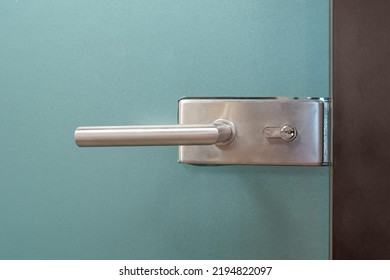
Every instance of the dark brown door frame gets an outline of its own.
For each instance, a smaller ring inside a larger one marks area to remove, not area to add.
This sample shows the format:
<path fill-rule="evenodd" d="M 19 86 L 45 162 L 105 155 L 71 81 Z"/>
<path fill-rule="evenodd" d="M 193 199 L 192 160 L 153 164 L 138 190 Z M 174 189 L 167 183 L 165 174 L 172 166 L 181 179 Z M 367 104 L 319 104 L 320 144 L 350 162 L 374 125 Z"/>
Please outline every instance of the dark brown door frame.
<path fill-rule="evenodd" d="M 390 0 L 333 0 L 333 101 L 333 185 L 332 194 L 333 198 L 332 209 L 332 259 L 390 259 Z"/>

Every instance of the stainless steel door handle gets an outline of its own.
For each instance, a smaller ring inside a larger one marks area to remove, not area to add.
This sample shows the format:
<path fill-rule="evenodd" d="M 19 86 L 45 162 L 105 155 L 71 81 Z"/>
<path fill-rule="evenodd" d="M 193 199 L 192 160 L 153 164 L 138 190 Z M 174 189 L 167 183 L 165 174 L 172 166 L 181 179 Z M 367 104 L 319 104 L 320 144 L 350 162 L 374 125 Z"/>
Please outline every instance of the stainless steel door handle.
<path fill-rule="evenodd" d="M 170 125 L 128 126 L 112 126 L 78 127 L 75 132 L 75 142 L 79 147 L 179 145 L 179 153 L 178 162 L 203 165 L 240 164 L 265 165 L 328 165 L 330 161 L 329 147 L 330 107 L 330 101 L 326 98 L 184 98 L 178 101 L 178 124 Z"/>
<path fill-rule="evenodd" d="M 222 145 L 226 145 L 233 141 L 235 134 L 234 124 L 228 120 L 218 119 L 213 124 L 195 125 L 161 125 L 139 126 L 110 126 L 80 127 L 75 130 L 75 141 L 78 146 L 83 147 L 112 146 L 132 146 L 177 145 L 210 145 L 215 144 Z"/>

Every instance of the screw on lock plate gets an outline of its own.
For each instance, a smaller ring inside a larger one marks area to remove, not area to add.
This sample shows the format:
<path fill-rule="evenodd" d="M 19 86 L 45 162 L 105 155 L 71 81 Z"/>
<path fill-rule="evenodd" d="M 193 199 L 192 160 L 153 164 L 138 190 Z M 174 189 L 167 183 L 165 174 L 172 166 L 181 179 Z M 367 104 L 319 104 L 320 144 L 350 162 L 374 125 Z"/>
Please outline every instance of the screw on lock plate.
<path fill-rule="evenodd" d="M 262 132 L 264 136 L 268 139 L 281 139 L 287 142 L 289 142 L 295 139 L 298 133 L 296 129 L 293 125 L 284 125 L 281 127 L 265 127 Z"/>

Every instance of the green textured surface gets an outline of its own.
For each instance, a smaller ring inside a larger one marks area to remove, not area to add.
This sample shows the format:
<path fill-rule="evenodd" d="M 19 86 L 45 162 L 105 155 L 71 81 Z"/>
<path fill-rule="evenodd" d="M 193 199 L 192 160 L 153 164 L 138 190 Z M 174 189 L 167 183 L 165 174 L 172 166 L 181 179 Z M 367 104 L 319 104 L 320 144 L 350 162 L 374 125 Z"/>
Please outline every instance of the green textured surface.
<path fill-rule="evenodd" d="M 329 257 L 329 184 L 327 167 L 283 167 L 249 166 L 199 167 L 177 164 L 177 148 L 171 147 L 104 148 L 79 149 L 73 143 L 73 130 L 80 125 L 167 124 L 176 122 L 177 99 L 187 96 L 329 96 L 329 4 L 327 0 L 286 1 L 173 1 L 109 1 L 75 0 L 59 1 L 18 0 L 0 2 L 0 259 L 308 259 L 325 259 Z"/>

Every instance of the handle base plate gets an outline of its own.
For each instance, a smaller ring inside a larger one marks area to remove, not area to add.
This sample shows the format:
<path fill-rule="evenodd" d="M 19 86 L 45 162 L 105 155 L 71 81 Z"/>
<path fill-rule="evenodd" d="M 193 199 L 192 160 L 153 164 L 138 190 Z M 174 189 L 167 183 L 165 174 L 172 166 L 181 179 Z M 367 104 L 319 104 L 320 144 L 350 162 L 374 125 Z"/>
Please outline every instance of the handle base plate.
<path fill-rule="evenodd" d="M 328 120 L 329 112 L 328 99 L 324 98 L 244 98 L 240 99 L 226 98 L 211 99 L 207 98 L 184 98 L 179 101 L 178 117 L 179 124 L 211 123 L 218 119 L 225 119 L 234 123 L 236 134 L 233 141 L 227 145 L 193 146 L 179 146 L 179 162 L 200 165 L 243 164 L 262 165 L 325 165 L 329 164 L 328 153 Z M 285 141 L 281 139 L 265 137 L 262 131 L 267 127 L 282 127 L 287 124 L 292 124 L 298 131 L 296 138 L 291 141 Z"/>

